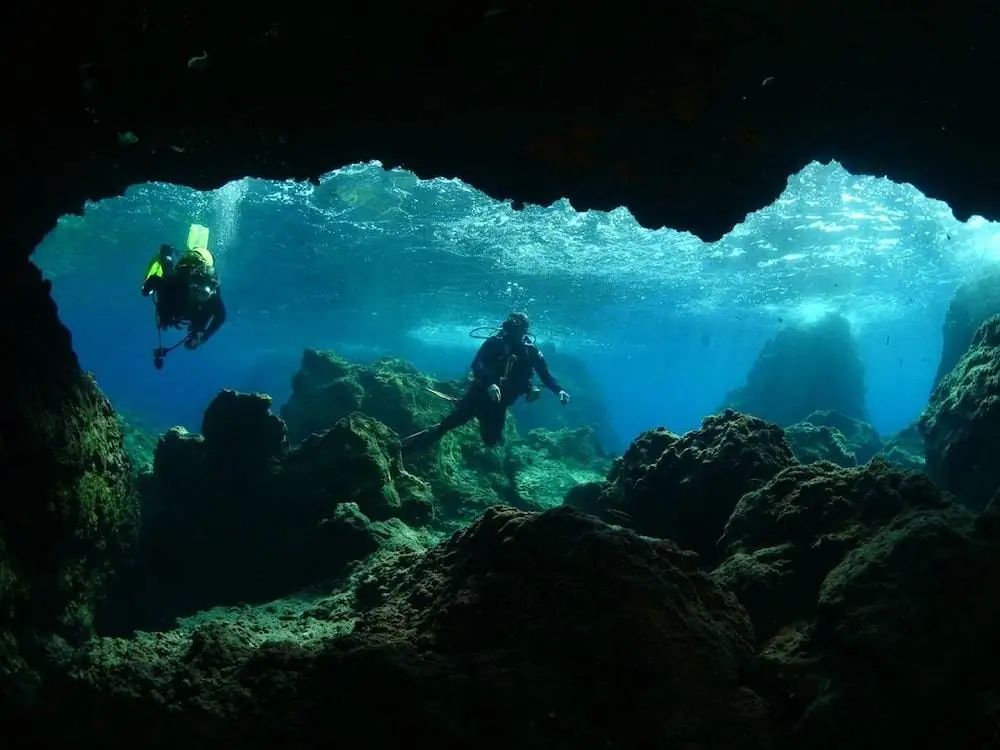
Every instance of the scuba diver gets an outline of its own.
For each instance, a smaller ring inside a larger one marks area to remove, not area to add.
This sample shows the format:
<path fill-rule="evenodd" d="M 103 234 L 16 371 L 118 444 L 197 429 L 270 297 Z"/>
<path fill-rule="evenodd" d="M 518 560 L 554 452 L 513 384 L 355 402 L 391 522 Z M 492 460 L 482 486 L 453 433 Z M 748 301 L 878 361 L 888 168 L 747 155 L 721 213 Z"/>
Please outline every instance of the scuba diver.
<path fill-rule="evenodd" d="M 504 321 L 499 332 L 487 338 L 481 346 L 471 365 L 473 380 L 466 392 L 455 404 L 453 411 L 440 423 L 405 438 L 402 444 L 404 452 L 417 451 L 430 447 L 448 432 L 467 423 L 474 417 L 478 418 L 482 441 L 489 447 L 495 446 L 502 438 L 507 409 L 523 394 L 529 402 L 541 396 L 539 390 L 531 384 L 532 375 L 536 372 L 544 385 L 557 395 L 563 405 L 569 404 L 570 396 L 553 377 L 544 358 L 528 334 L 529 320 L 524 313 L 514 312 Z"/>
<path fill-rule="evenodd" d="M 161 245 L 159 252 L 150 262 L 142 289 L 142 296 L 153 295 L 159 341 L 154 353 L 154 367 L 162 369 L 166 354 L 181 345 L 192 350 L 204 343 L 219 330 L 226 318 L 226 310 L 221 297 L 219 281 L 214 266 L 214 258 L 207 248 L 208 229 L 193 224 L 188 243 L 189 249 L 178 256 L 175 248 L 167 244 Z M 189 325 L 185 338 L 170 347 L 162 346 L 162 332 L 170 327 L 181 328 L 185 323 Z"/>

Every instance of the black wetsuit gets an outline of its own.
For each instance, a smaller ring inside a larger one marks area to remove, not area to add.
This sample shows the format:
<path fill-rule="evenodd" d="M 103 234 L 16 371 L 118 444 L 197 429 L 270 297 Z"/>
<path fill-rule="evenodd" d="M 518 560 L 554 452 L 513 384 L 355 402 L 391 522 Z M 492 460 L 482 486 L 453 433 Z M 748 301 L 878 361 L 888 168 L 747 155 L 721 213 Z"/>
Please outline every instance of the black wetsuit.
<path fill-rule="evenodd" d="M 478 418 L 481 436 L 486 446 L 494 446 L 501 441 L 505 422 L 506 411 L 520 396 L 530 392 L 532 373 L 537 373 L 543 384 L 555 394 L 560 393 L 563 389 L 549 371 L 547 363 L 539 350 L 527 340 L 511 342 L 501 336 L 493 336 L 482 344 L 471 366 L 475 380 L 455 406 L 453 411 L 437 426 L 435 437 L 439 438 L 449 431 L 468 423 L 474 416 Z M 500 402 L 493 402 L 488 395 L 489 386 L 495 384 L 501 389 Z"/>
<path fill-rule="evenodd" d="M 218 285 L 218 281 L 214 281 L 214 293 L 203 302 L 194 299 L 190 293 L 191 277 L 181 269 L 176 270 L 161 256 L 165 272 L 163 276 L 150 276 L 145 282 L 142 289 L 143 297 L 155 292 L 155 301 L 158 327 L 162 330 L 172 327 L 181 327 L 184 323 L 188 323 L 188 334 L 198 336 L 202 344 L 219 330 L 226 318 L 226 311 Z"/>

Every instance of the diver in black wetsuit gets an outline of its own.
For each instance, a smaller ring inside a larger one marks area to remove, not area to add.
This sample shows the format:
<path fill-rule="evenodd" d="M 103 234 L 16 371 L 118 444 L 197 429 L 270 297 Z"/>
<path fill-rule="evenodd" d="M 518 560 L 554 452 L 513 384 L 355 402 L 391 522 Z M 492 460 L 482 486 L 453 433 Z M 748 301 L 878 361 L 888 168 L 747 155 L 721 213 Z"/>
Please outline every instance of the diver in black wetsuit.
<path fill-rule="evenodd" d="M 431 446 L 449 431 L 465 424 L 474 418 L 478 418 L 482 439 L 485 444 L 492 447 L 501 441 L 507 410 L 522 394 L 534 401 L 540 393 L 531 384 L 532 373 L 537 373 L 544 385 L 557 395 L 564 406 L 570 401 L 569 395 L 553 377 L 544 358 L 528 337 L 529 320 L 524 313 L 512 313 L 502 324 L 500 332 L 484 341 L 471 365 L 474 380 L 462 398 L 457 401 L 452 412 L 440 423 L 404 439 L 402 448 L 407 452 L 421 450 Z"/>
<path fill-rule="evenodd" d="M 211 253 L 205 248 L 190 249 L 177 257 L 177 251 L 170 245 L 162 245 L 159 252 L 150 262 L 142 289 L 143 296 L 154 295 L 158 333 L 171 327 L 181 327 L 187 322 L 189 330 L 181 343 L 188 349 L 195 349 L 216 333 L 226 320 L 226 310 L 221 295 L 219 282 Z M 160 370 L 166 354 L 175 347 L 165 348 L 161 343 L 154 352 L 154 365 Z"/>

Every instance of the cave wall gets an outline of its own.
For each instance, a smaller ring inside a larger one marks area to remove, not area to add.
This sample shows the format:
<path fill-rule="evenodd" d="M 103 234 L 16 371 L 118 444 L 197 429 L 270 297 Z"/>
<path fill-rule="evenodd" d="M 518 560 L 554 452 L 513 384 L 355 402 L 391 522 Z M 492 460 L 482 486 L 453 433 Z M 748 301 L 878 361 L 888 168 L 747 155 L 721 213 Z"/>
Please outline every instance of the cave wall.
<path fill-rule="evenodd" d="M 989 90 L 1000 59 L 997 9 L 969 1 L 924 8 L 897 3 L 687 2 L 606 6 L 563 2 L 495 4 L 454 0 L 414 4 L 263 4 L 232 11 L 224 5 L 157 0 L 134 7 L 98 0 L 80 7 L 43 1 L 22 9 L 4 29 L 3 62 L 11 74 L 7 99 L 18 104 L 18 116 L 5 121 L 10 182 L 22 186 L 7 209 L 19 217 L 5 250 L 27 253 L 60 213 L 78 210 L 83 200 L 117 194 L 131 183 L 159 179 L 207 189 L 248 174 L 266 178 L 309 178 L 344 164 L 374 158 L 428 175 L 458 176 L 496 197 L 545 204 L 567 195 L 577 209 L 627 207 L 645 225 L 687 229 L 710 241 L 779 195 L 788 176 L 813 159 L 837 159 L 851 172 L 891 176 L 949 203 L 958 217 L 994 215 L 1000 193 Z"/>
<path fill-rule="evenodd" d="M 837 159 L 852 172 L 891 176 L 950 203 L 957 217 L 998 215 L 1000 183 L 989 89 L 1000 59 L 995 8 L 976 3 L 951 3 L 947 9 L 854 1 L 840 4 L 687 2 L 614 6 L 513 2 L 495 7 L 488 3 L 247 5 L 236 12 L 226 5 L 158 0 L 128 7 L 101 0 L 81 6 L 42 1 L 23 6 L 0 32 L 7 101 L 17 111 L 4 120 L 5 179 L 12 187 L 4 201 L 1 345 L 6 358 L 0 442 L 6 493 L 28 477 L 25 461 L 37 461 L 49 478 L 5 507 L 4 526 L 20 537 L 16 565 L 36 593 L 58 588 L 60 607 L 31 617 L 64 621 L 73 604 L 97 592 L 114 553 L 107 549 L 81 569 L 66 570 L 63 545 L 81 529 L 114 528 L 113 538 L 127 544 L 130 505 L 120 491 L 119 434 L 99 392 L 78 368 L 68 332 L 59 324 L 48 290 L 27 258 L 60 214 L 79 211 L 85 201 L 119 194 L 130 184 L 157 179 L 207 189 L 244 176 L 305 179 L 351 162 L 375 158 L 424 176 L 458 176 L 495 197 L 542 204 L 567 196 L 578 210 L 626 205 L 643 225 L 689 230 L 710 241 L 777 196 L 791 174 L 813 159 Z M 80 485 L 97 472 L 106 480 L 95 516 L 82 513 Z"/>

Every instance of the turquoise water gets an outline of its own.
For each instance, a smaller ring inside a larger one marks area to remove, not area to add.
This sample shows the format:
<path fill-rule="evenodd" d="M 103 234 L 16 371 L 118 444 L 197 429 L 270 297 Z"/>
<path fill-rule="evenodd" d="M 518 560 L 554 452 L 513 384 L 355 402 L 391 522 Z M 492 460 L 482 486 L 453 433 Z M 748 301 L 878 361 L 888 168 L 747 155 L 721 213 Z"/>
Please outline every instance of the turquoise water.
<path fill-rule="evenodd" d="M 907 426 L 923 408 L 939 359 L 943 316 L 955 287 L 1000 262 L 1000 226 L 978 218 L 958 223 L 946 204 L 926 198 L 911 186 L 849 174 L 837 164 L 808 164 L 775 203 L 754 213 L 718 243 L 704 243 L 689 233 L 640 228 L 627 210 L 578 212 L 567 202 L 517 211 L 457 180 L 418 180 L 411 173 L 370 164 L 353 165 L 327 174 L 318 185 L 243 179 L 208 193 L 165 184 L 134 185 L 124 196 L 87 205 L 83 216 L 65 216 L 37 249 L 34 260 L 53 282 L 53 293 L 83 365 L 95 375 L 116 406 L 160 428 L 180 423 L 197 431 L 204 407 L 221 387 L 268 391 L 282 404 L 303 347 L 332 348 L 359 362 L 383 355 L 401 356 L 443 378 L 462 374 L 479 343 L 467 334 L 473 326 L 494 325 L 514 308 L 529 312 L 538 339 L 584 360 L 599 381 L 618 434 L 625 442 L 647 427 L 663 425 L 679 432 L 691 429 L 716 408 L 727 391 L 742 384 L 760 346 L 784 326 L 838 311 L 850 320 L 866 366 L 869 410 L 875 428 L 884 435 Z M 138 294 L 146 264 L 161 242 L 183 245 L 191 221 L 209 225 L 230 318 L 215 339 L 196 352 L 176 351 L 161 372 L 152 368 L 151 351 L 157 344 L 151 301 Z"/>

